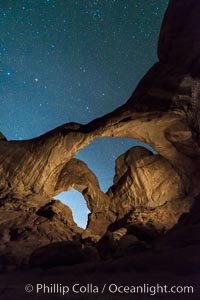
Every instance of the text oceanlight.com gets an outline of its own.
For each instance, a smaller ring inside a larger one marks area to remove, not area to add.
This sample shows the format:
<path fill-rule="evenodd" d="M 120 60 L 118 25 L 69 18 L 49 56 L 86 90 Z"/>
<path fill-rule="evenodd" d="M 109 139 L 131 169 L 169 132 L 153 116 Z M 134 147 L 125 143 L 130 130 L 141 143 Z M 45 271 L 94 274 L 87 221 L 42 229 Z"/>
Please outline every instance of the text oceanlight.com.
<path fill-rule="evenodd" d="M 70 293 L 79 294 L 102 294 L 106 293 L 115 294 L 147 294 L 153 296 L 157 294 L 194 294 L 194 286 L 180 286 L 182 285 L 176 286 L 163 285 L 157 284 L 153 285 L 146 283 L 139 285 L 122 285 L 114 283 L 105 284 L 101 285 L 96 285 L 89 283 L 84 285 L 76 283 L 71 286 L 58 283 L 44 284 L 46 283 L 39 283 L 35 285 L 29 284 L 25 285 L 25 290 L 28 294 L 33 292 L 37 294 L 59 294 L 64 296 Z"/>

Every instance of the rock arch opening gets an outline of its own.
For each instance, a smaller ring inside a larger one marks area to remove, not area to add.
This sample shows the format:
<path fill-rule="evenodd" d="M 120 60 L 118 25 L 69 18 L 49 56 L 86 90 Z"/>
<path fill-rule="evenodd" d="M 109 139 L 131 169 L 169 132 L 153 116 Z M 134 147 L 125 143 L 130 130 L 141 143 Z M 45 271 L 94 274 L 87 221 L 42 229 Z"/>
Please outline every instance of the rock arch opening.
<path fill-rule="evenodd" d="M 100 187 L 103 192 L 107 192 L 112 185 L 115 174 L 115 162 L 117 158 L 129 149 L 133 147 L 139 146 L 144 147 L 151 151 L 155 154 L 157 153 L 152 147 L 147 144 L 143 143 L 138 140 L 131 138 L 120 138 L 112 137 L 114 138 L 105 137 L 101 137 L 94 141 L 86 147 L 79 152 L 75 157 L 85 162 L 88 166 L 95 174 L 99 182 Z"/>
<path fill-rule="evenodd" d="M 88 208 L 85 200 L 81 193 L 74 189 L 72 189 L 69 191 L 62 192 L 54 197 L 54 199 L 59 200 L 70 208 L 72 211 L 73 218 L 75 222 L 76 222 L 78 226 L 84 229 L 86 228 L 88 220 L 88 215 L 90 212 L 90 210 Z"/>

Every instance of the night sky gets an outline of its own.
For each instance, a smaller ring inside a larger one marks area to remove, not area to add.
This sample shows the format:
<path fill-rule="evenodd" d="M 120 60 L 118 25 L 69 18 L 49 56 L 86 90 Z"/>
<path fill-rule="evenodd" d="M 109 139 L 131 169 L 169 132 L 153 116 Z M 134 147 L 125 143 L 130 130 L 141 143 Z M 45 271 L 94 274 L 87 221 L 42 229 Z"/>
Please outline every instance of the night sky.
<path fill-rule="evenodd" d="M 0 129 L 8 139 L 27 139 L 37 136 L 66 122 L 72 122 L 87 123 L 93 119 L 109 112 L 126 102 L 141 78 L 157 59 L 156 49 L 160 26 L 169 0 L 34 0 L 0 0 L 0 25 L 1 23 L 0 54 L 0 100 L 1 106 Z M 114 161 L 118 156 L 137 143 L 133 140 L 127 139 L 110 139 L 102 138 L 94 142 L 76 156 L 85 161 L 97 176 L 104 191 L 111 185 L 114 172 Z M 86 210 L 84 200 L 79 200 L 76 192 L 67 197 L 74 200 L 70 207 L 82 212 Z M 84 227 L 84 218 L 80 215 L 75 218 Z"/>

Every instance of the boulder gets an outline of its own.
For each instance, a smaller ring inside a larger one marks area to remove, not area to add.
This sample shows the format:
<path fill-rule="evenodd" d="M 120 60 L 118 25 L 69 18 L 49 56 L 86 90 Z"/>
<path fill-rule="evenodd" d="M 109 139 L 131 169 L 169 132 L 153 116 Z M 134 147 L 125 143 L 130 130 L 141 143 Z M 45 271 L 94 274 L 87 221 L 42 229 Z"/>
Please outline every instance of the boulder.
<path fill-rule="evenodd" d="M 82 263 L 87 262 L 97 261 L 99 258 L 97 250 L 93 247 L 88 245 L 83 245 L 77 241 L 65 241 L 63 242 L 53 243 L 38 249 L 37 249 L 31 254 L 29 263 L 31 267 L 40 267 L 45 269 L 60 266 L 73 265 Z"/>

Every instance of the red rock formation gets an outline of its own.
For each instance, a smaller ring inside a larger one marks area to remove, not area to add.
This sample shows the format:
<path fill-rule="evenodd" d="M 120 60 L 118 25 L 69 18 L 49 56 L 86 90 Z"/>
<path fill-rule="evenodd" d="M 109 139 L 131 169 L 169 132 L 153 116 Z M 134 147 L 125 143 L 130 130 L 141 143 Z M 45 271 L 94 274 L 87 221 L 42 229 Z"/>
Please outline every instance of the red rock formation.
<path fill-rule="evenodd" d="M 200 176 L 200 112 L 199 50 L 200 45 L 199 36 L 199 14 L 200 4 L 195 0 L 171 0 L 162 26 L 158 48 L 159 60 L 144 77 L 127 103 L 110 113 L 85 125 L 74 123 L 65 124 L 35 139 L 24 141 L 7 141 L 2 134 L 0 138 L 0 206 L 1 211 L 0 234 L 3 241 L 0 253 L 4 253 L 6 249 L 13 247 L 12 236 L 24 239 L 36 239 L 52 241 L 60 240 L 61 235 L 67 239 L 67 234 L 63 234 L 63 228 L 69 227 L 70 239 L 79 231 L 72 221 L 69 212 L 55 214 L 52 198 L 60 192 L 74 187 L 84 195 L 88 206 L 91 211 L 85 237 L 93 235 L 102 235 L 110 224 L 124 218 L 128 213 L 133 223 L 146 224 L 150 222 L 152 226 L 167 229 L 174 225 L 181 213 L 189 211 L 194 199 L 200 192 L 199 180 Z M 75 154 L 98 137 L 127 137 L 137 139 L 150 145 L 157 151 L 159 155 L 154 155 L 143 149 L 131 149 L 117 160 L 115 181 L 106 196 L 100 189 L 96 177 L 83 162 L 73 159 Z M 48 225 L 38 229 L 37 218 L 48 219 L 49 213 L 53 218 L 57 218 L 54 224 L 48 221 Z M 46 239 L 50 231 L 53 237 Z"/>
<path fill-rule="evenodd" d="M 125 217 L 126 223 L 144 226 L 153 227 L 160 231 L 167 230 L 176 224 L 181 214 L 190 210 L 192 199 L 188 196 L 181 177 L 169 163 L 169 162 L 159 155 L 153 155 L 153 153 L 142 147 L 133 147 L 117 159 L 116 164 L 116 174 L 114 178 L 114 184 L 107 193 L 114 205 L 116 213 L 118 213 L 117 222 Z"/>

